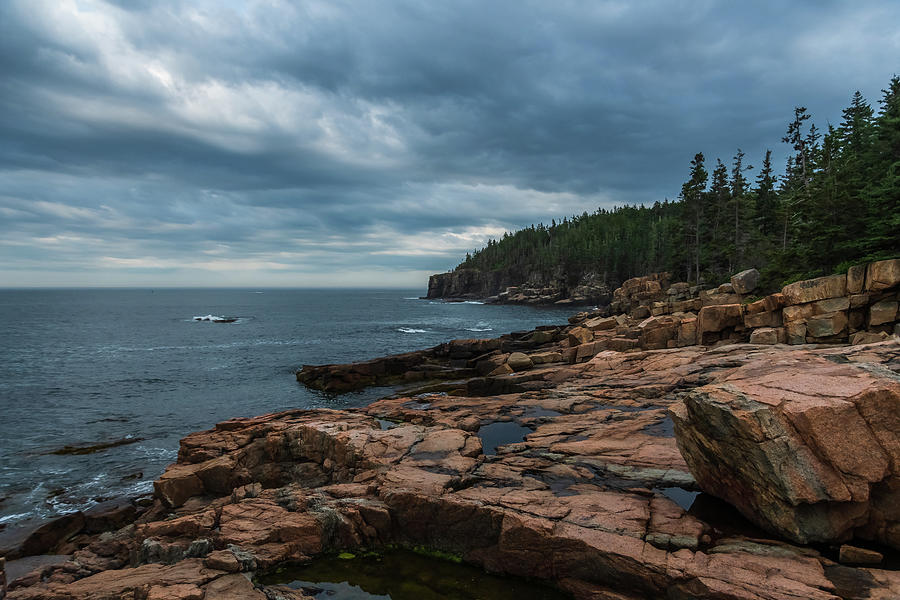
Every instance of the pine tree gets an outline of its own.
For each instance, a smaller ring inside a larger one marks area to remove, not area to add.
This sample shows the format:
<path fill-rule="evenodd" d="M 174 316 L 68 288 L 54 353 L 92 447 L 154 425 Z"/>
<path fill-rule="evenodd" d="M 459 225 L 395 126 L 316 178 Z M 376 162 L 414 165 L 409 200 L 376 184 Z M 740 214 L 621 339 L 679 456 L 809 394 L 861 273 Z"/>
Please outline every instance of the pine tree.
<path fill-rule="evenodd" d="M 730 191 L 728 185 L 728 168 L 717 158 L 715 167 L 712 173 L 712 180 L 707 198 L 709 208 L 706 212 L 709 218 L 706 228 L 710 233 L 702 251 L 705 258 L 707 269 L 713 274 L 718 274 L 730 269 L 727 264 L 728 258 L 731 254 L 730 237 L 728 225 L 729 217 Z"/>
<path fill-rule="evenodd" d="M 803 128 L 804 122 L 811 118 L 805 107 L 795 107 L 794 112 L 794 118 L 789 125 L 786 135 L 782 138 L 782 142 L 789 143 L 796 152 L 793 162 L 797 170 L 797 174 L 804 188 L 808 188 L 809 184 L 809 156 L 807 144 L 808 140 L 808 136 L 803 136 Z"/>
<path fill-rule="evenodd" d="M 747 182 L 743 172 L 754 169 L 752 165 L 743 166 L 744 153 L 739 147 L 736 154 L 733 158 L 730 186 L 731 190 L 731 200 L 734 210 L 734 239 L 733 268 L 737 268 L 743 263 L 743 237 L 741 231 L 742 214 L 746 212 L 744 200 L 747 190 Z"/>
<path fill-rule="evenodd" d="M 708 175 L 704 165 L 704 157 L 702 153 L 697 153 L 692 160 L 690 178 L 682 187 L 681 195 L 684 211 L 684 229 L 692 243 L 693 253 L 694 279 L 699 282 L 701 278 L 700 263 L 702 230 L 704 213 L 704 198 Z M 687 276 L 690 278 L 690 268 Z"/>
<path fill-rule="evenodd" d="M 767 149 L 760 172 L 756 180 L 756 186 L 754 190 L 755 200 L 755 209 L 759 230 L 764 237 L 771 236 L 776 232 L 778 225 L 777 215 L 778 211 L 778 201 L 776 196 L 775 185 L 777 181 L 777 177 L 773 175 L 773 171 L 771 159 L 772 151 Z"/>

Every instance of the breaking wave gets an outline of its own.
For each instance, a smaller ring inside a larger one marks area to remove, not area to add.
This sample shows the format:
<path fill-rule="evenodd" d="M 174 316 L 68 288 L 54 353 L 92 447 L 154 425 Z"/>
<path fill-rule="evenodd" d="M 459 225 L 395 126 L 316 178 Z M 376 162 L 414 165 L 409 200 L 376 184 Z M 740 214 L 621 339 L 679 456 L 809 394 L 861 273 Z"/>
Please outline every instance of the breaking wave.
<path fill-rule="evenodd" d="M 215 322 L 222 323 L 231 323 L 239 320 L 235 317 L 231 317 L 219 316 L 209 314 L 204 316 L 194 316 L 192 320 L 195 321 Z"/>

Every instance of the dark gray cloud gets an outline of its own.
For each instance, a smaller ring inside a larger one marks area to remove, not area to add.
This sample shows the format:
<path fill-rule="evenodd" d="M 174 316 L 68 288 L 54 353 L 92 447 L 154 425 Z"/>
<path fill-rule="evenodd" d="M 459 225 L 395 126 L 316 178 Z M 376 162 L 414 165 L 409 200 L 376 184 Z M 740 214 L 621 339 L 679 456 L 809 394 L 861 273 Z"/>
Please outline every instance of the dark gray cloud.
<path fill-rule="evenodd" d="M 837 120 L 851 93 L 858 88 L 874 103 L 898 65 L 900 6 L 881 2 L 602 2 L 370 2 L 7 0 L 0 11 L 0 285 L 195 284 L 249 285 L 422 284 L 426 273 L 451 267 L 464 252 L 507 230 L 617 203 L 649 203 L 676 195 L 695 151 L 728 161 L 739 145 L 756 164 L 768 146 L 783 158 L 779 140 L 794 105 L 807 104 L 820 127 Z"/>

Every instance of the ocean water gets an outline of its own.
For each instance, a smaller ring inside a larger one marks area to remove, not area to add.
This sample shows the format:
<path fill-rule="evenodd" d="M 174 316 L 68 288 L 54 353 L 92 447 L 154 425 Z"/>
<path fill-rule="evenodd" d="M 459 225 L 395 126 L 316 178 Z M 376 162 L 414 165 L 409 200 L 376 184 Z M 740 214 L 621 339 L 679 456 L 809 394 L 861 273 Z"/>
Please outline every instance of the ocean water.
<path fill-rule="evenodd" d="M 297 383 L 294 374 L 302 365 L 356 361 L 433 346 L 455 338 L 490 337 L 543 324 L 563 323 L 572 310 L 420 300 L 421 290 L 282 290 L 88 289 L 82 290 L 0 290 L 0 528 L 32 519 L 41 519 L 91 506 L 107 499 L 150 492 L 153 480 L 176 458 L 179 439 L 229 418 L 297 408 L 362 406 L 390 390 L 374 390 L 337 396 L 310 391 Z M 89 454 L 53 454 L 57 449 L 124 441 L 128 442 Z M 194 317 L 238 317 L 234 323 L 219 323 Z"/>

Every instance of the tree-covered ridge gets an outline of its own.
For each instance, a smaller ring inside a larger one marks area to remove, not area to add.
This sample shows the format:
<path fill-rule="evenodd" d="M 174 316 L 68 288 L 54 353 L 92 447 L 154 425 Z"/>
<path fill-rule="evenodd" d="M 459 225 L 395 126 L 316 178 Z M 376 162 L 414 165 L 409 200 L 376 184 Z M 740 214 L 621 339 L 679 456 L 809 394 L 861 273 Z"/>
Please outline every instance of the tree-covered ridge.
<path fill-rule="evenodd" d="M 710 177 L 702 152 L 695 155 L 677 201 L 656 202 L 652 207 L 625 206 L 538 225 L 507 234 L 470 255 L 458 267 L 485 271 L 506 270 L 525 278 L 533 274 L 562 273 L 572 283 L 588 272 L 600 275 L 613 284 L 631 277 L 665 269 L 688 281 L 717 282 L 746 267 L 760 268 L 766 285 L 773 288 L 790 281 L 842 271 L 851 265 L 900 255 L 900 77 L 893 76 L 880 101 L 877 113 L 857 90 L 837 127 L 829 125 L 824 134 L 812 123 L 805 107 L 797 107 L 782 140 L 792 148 L 782 175 L 775 174 L 768 149 L 758 170 L 747 164 L 746 156 L 739 148 L 728 166 L 717 158 Z"/>

